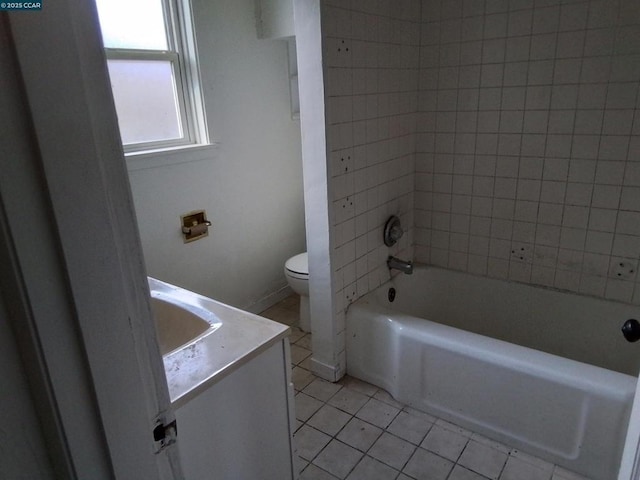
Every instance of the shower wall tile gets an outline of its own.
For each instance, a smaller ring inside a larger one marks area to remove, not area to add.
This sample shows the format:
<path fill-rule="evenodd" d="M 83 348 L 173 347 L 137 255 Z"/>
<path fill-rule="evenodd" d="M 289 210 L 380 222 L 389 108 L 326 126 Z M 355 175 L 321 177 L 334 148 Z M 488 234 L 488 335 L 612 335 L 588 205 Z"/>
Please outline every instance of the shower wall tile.
<path fill-rule="evenodd" d="M 391 254 L 409 259 L 413 258 L 413 217 L 415 156 L 421 25 L 421 0 L 396 0 L 364 1 L 352 0 L 347 2 L 322 1 L 323 38 L 327 127 L 329 189 L 332 205 L 331 231 L 335 302 L 336 336 L 344 351 L 344 311 L 350 303 L 390 278 L 385 259 Z M 390 215 L 399 215 L 406 233 L 396 246 L 389 248 L 384 245 L 382 235 L 384 223 Z"/>
<path fill-rule="evenodd" d="M 640 252 L 640 4 L 635 0 L 604 1 L 580 0 L 566 2 L 422 0 L 417 101 L 414 212 L 415 257 L 419 261 L 488 276 L 541 285 L 628 302 L 640 303 L 640 278 L 636 274 Z"/>

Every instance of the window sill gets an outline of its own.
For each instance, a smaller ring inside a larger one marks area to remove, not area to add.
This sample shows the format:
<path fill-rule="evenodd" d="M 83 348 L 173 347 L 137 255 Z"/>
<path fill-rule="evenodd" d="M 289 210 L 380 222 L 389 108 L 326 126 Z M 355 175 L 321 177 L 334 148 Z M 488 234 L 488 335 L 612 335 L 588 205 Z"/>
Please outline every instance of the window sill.
<path fill-rule="evenodd" d="M 215 158 L 219 143 L 211 143 L 209 144 L 192 145 L 160 149 L 151 151 L 126 153 L 125 157 L 128 171 L 135 171 L 197 161 L 208 160 Z"/>

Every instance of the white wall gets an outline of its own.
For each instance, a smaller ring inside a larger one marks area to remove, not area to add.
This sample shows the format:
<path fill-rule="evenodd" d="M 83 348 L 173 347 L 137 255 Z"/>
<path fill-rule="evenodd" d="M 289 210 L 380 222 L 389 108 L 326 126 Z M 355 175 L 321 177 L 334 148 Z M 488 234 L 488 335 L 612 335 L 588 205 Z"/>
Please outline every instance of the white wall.
<path fill-rule="evenodd" d="M 203 89 L 211 141 L 220 143 L 217 148 L 198 154 L 202 160 L 152 168 L 139 169 L 130 161 L 130 177 L 148 271 L 150 275 L 239 307 L 260 310 L 265 304 L 255 303 L 287 286 L 282 267 L 287 258 L 305 249 L 303 189 L 299 122 L 292 120 L 290 111 L 287 48 L 285 41 L 257 40 L 254 0 L 194 0 L 192 6 L 195 23 Z M 183 244 L 179 228 L 180 214 L 204 208 L 213 224 L 209 237 L 189 244 Z"/>
<path fill-rule="evenodd" d="M 339 354 L 342 350 L 336 334 L 337 325 L 334 319 L 335 296 L 333 292 L 334 277 L 330 262 L 332 245 L 331 233 L 332 213 L 329 202 L 331 185 L 328 181 L 327 146 L 325 119 L 325 71 L 323 67 L 322 30 L 320 0 L 295 0 L 294 5 L 301 121 L 306 215 L 307 245 L 310 271 L 309 286 L 313 353 L 311 367 L 314 373 L 329 381 L 336 381 L 343 375 L 344 365 L 340 365 Z"/>

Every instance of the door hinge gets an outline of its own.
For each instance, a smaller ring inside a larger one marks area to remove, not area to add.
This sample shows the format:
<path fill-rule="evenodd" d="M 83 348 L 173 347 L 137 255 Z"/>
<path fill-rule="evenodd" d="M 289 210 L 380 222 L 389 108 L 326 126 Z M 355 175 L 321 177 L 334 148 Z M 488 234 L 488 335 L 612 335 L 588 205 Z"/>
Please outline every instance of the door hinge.
<path fill-rule="evenodd" d="M 177 441 L 177 423 L 175 419 L 171 422 L 166 424 L 162 423 L 158 423 L 153 430 L 153 436 L 156 449 L 156 453 L 173 444 Z"/>

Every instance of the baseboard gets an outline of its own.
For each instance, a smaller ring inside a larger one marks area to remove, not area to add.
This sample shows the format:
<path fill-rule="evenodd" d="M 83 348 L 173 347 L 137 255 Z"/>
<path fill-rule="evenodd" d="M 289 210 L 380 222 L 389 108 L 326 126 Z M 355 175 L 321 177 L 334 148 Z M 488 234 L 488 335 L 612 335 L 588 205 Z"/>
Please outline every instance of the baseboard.
<path fill-rule="evenodd" d="M 289 285 L 285 285 L 278 290 L 257 301 L 244 309 L 245 310 L 252 313 L 258 314 L 278 303 L 294 293 Z"/>
<path fill-rule="evenodd" d="M 328 365 L 314 358 L 311 358 L 311 369 L 314 374 L 328 381 L 332 382 L 336 382 L 342 378 L 345 373 L 339 364 L 335 365 Z"/>

